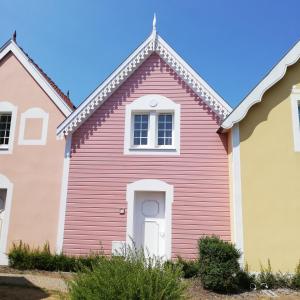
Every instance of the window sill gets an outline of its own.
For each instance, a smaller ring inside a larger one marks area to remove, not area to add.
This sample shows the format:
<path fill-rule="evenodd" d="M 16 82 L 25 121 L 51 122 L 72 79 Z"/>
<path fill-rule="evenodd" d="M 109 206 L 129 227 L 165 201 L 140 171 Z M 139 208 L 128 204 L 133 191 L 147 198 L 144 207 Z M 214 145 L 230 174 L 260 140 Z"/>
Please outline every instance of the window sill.
<path fill-rule="evenodd" d="M 147 147 L 141 148 L 132 147 L 124 151 L 124 154 L 131 154 L 136 155 L 134 154 L 141 155 L 178 155 L 180 154 L 179 150 L 173 147 L 167 148 L 151 148 Z"/>

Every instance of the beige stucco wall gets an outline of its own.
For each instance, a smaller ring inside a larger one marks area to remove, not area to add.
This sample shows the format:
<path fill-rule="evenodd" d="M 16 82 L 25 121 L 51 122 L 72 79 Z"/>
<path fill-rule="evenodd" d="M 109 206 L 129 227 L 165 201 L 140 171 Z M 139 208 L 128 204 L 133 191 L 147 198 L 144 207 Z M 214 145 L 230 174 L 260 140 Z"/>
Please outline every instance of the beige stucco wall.
<path fill-rule="evenodd" d="M 266 265 L 269 258 L 274 270 L 293 271 L 300 258 L 300 240 L 299 236 L 300 224 L 300 153 L 294 152 L 292 125 L 291 102 L 290 97 L 292 86 L 300 83 L 300 62 L 288 69 L 287 73 L 283 79 L 265 93 L 261 103 L 254 105 L 240 124 L 240 141 L 242 194 L 244 229 L 244 247 L 245 259 L 248 263 L 251 271 L 260 271 L 260 263 Z"/>
<path fill-rule="evenodd" d="M 56 246 L 59 207 L 62 173 L 65 141 L 56 139 L 56 127 L 64 120 L 64 116 L 50 99 L 13 55 L 11 55 L 0 62 L 0 101 L 7 101 L 18 107 L 14 142 L 12 154 L 0 154 L 0 173 L 7 177 L 13 184 L 13 191 L 12 204 L 8 236 L 8 249 L 12 242 L 21 240 L 35 246 L 43 244 L 48 240 L 52 249 Z M 49 119 L 47 141 L 46 145 L 18 145 L 20 118 L 21 113 L 32 107 L 38 107 L 49 113 Z"/>

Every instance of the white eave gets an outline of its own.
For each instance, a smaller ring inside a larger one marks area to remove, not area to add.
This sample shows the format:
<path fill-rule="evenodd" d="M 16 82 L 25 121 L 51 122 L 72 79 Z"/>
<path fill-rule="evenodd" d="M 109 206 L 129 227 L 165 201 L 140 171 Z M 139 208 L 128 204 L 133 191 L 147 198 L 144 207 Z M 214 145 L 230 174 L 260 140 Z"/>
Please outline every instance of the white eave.
<path fill-rule="evenodd" d="M 13 40 L 9 40 L 0 50 L 0 61 L 4 57 L 10 52 L 12 52 L 23 66 L 36 81 L 50 98 L 67 118 L 73 111 L 60 96 L 45 78 L 30 60 L 30 59 L 19 47 Z"/>
<path fill-rule="evenodd" d="M 300 56 L 300 41 L 292 48 L 269 73 L 265 77 L 248 95 L 232 112 L 223 122 L 221 125 L 221 130 L 225 131 L 233 127 L 233 125 L 239 122 L 244 118 L 251 107 L 255 104 L 261 102 L 263 97 L 264 93 L 284 77 L 288 67 L 294 64 L 299 60 Z"/>
<path fill-rule="evenodd" d="M 222 121 L 233 109 L 186 63 L 160 36 L 159 37 L 154 29 L 150 36 L 123 62 L 86 100 L 84 100 L 81 104 L 57 129 L 57 135 L 61 137 L 66 136 L 76 130 L 81 124 L 86 121 L 98 107 L 103 104 L 108 97 L 147 59 L 154 52 L 158 54 L 189 86 L 220 118 Z"/>

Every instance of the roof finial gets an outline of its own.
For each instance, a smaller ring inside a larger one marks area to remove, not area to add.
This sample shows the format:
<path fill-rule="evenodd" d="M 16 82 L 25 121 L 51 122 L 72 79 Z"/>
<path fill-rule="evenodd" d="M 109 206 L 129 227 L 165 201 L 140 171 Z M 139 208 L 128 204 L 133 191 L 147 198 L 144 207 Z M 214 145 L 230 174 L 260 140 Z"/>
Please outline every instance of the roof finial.
<path fill-rule="evenodd" d="M 17 34 L 16 30 L 15 30 L 12 37 L 13 41 L 16 42 Z"/>
<path fill-rule="evenodd" d="M 70 98 L 70 92 L 71 91 L 67 90 L 67 97 Z"/>
<path fill-rule="evenodd" d="M 153 23 L 153 30 L 152 28 L 153 33 L 156 33 L 156 15 L 154 12 Z"/>

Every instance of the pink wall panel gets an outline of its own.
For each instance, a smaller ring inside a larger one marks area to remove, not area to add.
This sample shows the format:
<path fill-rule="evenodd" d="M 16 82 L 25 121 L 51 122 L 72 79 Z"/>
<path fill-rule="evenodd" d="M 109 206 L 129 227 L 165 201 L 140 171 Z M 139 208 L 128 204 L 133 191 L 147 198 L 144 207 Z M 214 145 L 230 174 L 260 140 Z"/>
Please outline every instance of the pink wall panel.
<path fill-rule="evenodd" d="M 179 254 L 187 258 L 195 257 L 197 253 L 197 239 L 204 234 L 216 234 L 227 240 L 230 240 L 230 223 L 228 166 L 226 137 L 216 133 L 219 121 L 215 114 L 190 89 L 156 54 L 152 54 L 139 68 L 73 135 L 66 216 L 63 248 L 66 253 L 80 254 L 99 249 L 101 244 L 106 253 L 111 253 L 111 241 L 126 239 L 126 215 L 119 215 L 119 208 L 126 208 L 126 185 L 139 179 L 160 179 L 174 186 L 172 237 L 172 256 Z M 124 155 L 123 150 L 125 115 L 125 108 L 128 103 L 146 94 L 159 94 L 181 104 L 181 156 L 160 156 Z"/>

